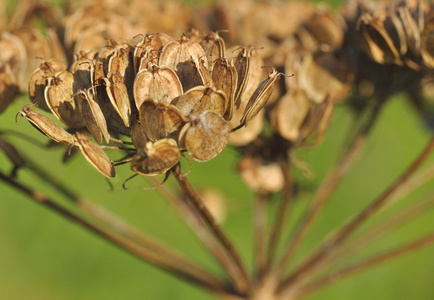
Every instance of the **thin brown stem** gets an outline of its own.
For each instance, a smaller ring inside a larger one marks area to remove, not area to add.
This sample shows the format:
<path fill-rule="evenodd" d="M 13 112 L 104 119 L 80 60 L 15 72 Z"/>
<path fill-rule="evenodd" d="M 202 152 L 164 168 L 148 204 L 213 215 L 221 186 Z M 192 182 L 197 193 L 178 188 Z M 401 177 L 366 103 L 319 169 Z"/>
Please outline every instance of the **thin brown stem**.
<path fill-rule="evenodd" d="M 236 276 L 239 272 L 237 268 L 233 263 L 231 257 L 229 257 L 227 253 L 220 243 L 216 240 L 213 234 L 209 232 L 205 223 L 195 209 L 188 203 L 173 193 L 166 185 L 158 186 L 158 189 L 163 196 L 173 205 L 202 243 L 211 253 L 222 267 L 231 277 Z M 146 178 L 153 183 L 157 182 L 156 178 L 150 177 Z"/>
<path fill-rule="evenodd" d="M 173 168 L 173 172 L 177 181 L 189 200 L 191 205 L 195 208 L 209 229 L 224 248 L 233 261 L 238 270 L 238 274 L 233 274 L 232 279 L 241 293 L 250 293 L 250 279 L 239 255 L 232 243 L 215 220 L 204 204 L 200 197 L 182 171 L 179 164 Z"/>
<path fill-rule="evenodd" d="M 293 190 L 292 173 L 291 175 L 290 165 L 287 160 L 282 160 L 281 164 L 285 182 L 283 194 L 281 204 L 277 213 L 277 217 L 270 235 L 270 239 L 269 243 L 267 260 L 266 267 L 271 268 L 276 254 L 277 248 L 282 232 L 284 224 L 287 219 L 287 215 L 290 208 Z"/>
<path fill-rule="evenodd" d="M 259 191 L 257 194 L 254 215 L 254 230 L 255 234 L 254 257 L 254 264 L 256 273 L 259 281 L 261 280 L 264 274 L 265 269 L 266 257 L 266 233 L 267 211 L 266 206 L 267 198 L 267 194 L 263 192 Z"/>
<path fill-rule="evenodd" d="M 175 253 L 172 249 L 169 251 L 167 246 L 161 243 L 156 241 L 128 223 L 120 217 L 104 207 L 99 205 L 79 196 L 73 191 L 64 185 L 56 178 L 35 163 L 29 158 L 26 157 L 26 164 L 29 170 L 65 196 L 67 200 L 68 200 L 78 206 L 77 207 L 90 215 L 100 221 L 107 226 L 128 238 L 147 248 L 151 249 L 168 257 L 172 257 L 176 260 L 181 258 L 180 254 Z M 195 264 L 188 263 L 193 266 Z"/>
<path fill-rule="evenodd" d="M 184 260 L 179 260 L 176 258 L 166 256 L 137 244 L 132 241 L 93 222 L 63 206 L 42 194 L 19 182 L 7 176 L 0 172 L 0 179 L 12 187 L 28 196 L 31 199 L 47 208 L 103 238 L 138 257 L 186 280 L 199 285 L 204 288 L 211 290 L 217 293 L 226 294 L 233 294 L 225 283 L 206 271 L 189 263 L 186 265 Z"/>
<path fill-rule="evenodd" d="M 357 263 L 328 275 L 312 283 L 306 285 L 302 287 L 297 291 L 295 293 L 297 299 L 317 290 L 322 287 L 329 284 L 334 283 L 339 281 L 373 266 L 392 260 L 399 256 L 416 251 L 421 248 L 428 246 L 434 243 L 434 235 L 433 233 L 421 238 L 416 240 L 412 242 L 379 255 L 374 256 Z"/>
<path fill-rule="evenodd" d="M 324 260 L 321 266 L 323 270 L 324 270 L 331 266 L 338 261 L 342 261 L 360 249 L 364 248 L 370 244 L 403 226 L 416 218 L 421 216 L 422 214 L 431 210 L 434 206 L 434 196 L 430 196 L 418 201 L 412 201 L 415 203 L 410 207 L 405 209 L 389 218 L 374 226 L 369 230 L 358 236 L 348 244 L 338 250 L 334 251 L 327 260 Z"/>
<path fill-rule="evenodd" d="M 286 289 L 290 288 L 292 284 L 310 272 L 333 252 L 338 245 L 340 244 L 366 221 L 371 216 L 386 205 L 392 198 L 394 194 L 414 173 L 424 162 L 430 155 L 434 148 L 434 137 L 432 137 L 428 144 L 407 170 L 384 192 L 367 207 L 362 211 L 346 225 L 335 234 L 328 239 L 320 248 L 304 262 L 286 279 L 282 283 L 279 287 L 279 293 Z"/>
<path fill-rule="evenodd" d="M 275 278 L 280 277 L 297 250 L 303 239 L 331 196 L 341 182 L 344 176 L 348 171 L 365 145 L 367 136 L 372 128 L 378 116 L 381 106 L 379 103 L 371 112 L 369 117 L 361 127 L 353 138 L 345 152 L 337 165 L 335 165 L 325 178 L 312 199 L 312 203 L 306 215 L 298 229 L 296 230 L 295 234 L 283 256 L 274 273 Z"/>

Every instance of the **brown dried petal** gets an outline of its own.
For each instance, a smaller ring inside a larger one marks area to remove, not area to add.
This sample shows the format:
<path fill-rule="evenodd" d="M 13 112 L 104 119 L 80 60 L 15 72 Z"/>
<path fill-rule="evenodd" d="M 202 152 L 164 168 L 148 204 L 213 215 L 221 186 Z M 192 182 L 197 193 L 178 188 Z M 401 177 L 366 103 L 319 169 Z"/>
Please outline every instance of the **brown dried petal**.
<path fill-rule="evenodd" d="M 147 176 L 151 176 L 159 174 L 163 174 L 170 170 L 172 167 L 178 163 L 181 157 L 181 152 L 176 143 L 174 139 L 163 139 L 154 143 L 150 142 L 147 143 L 144 149 L 139 151 L 133 158 L 131 162 L 131 169 L 135 172 L 139 174 Z"/>
<path fill-rule="evenodd" d="M 140 149 L 144 148 L 146 144 L 149 140 L 144 130 L 143 126 L 139 120 L 134 118 L 132 121 L 131 130 L 131 140 L 133 144 L 136 149 Z"/>
<path fill-rule="evenodd" d="M 47 105 L 55 116 L 62 122 L 69 127 L 74 128 L 80 128 L 84 126 L 84 123 L 77 105 L 76 104 L 73 96 L 73 74 L 66 70 L 57 74 L 49 79 L 49 83 L 45 90 L 45 97 Z"/>
<path fill-rule="evenodd" d="M 73 136 L 53 121 L 45 116 L 38 113 L 29 107 L 25 106 L 20 110 L 20 114 L 28 120 L 34 127 L 47 136 L 58 143 L 69 144 L 73 143 Z"/>
<path fill-rule="evenodd" d="M 216 91 L 215 88 L 208 87 L 202 86 L 198 86 L 191 89 L 184 94 L 173 100 L 172 104 L 176 106 L 184 116 L 188 117 L 193 116 L 198 116 L 205 111 L 214 111 L 222 116 L 225 114 L 227 105 L 227 98 L 223 91 Z"/>
<path fill-rule="evenodd" d="M 150 140 L 155 141 L 165 138 L 176 138 L 181 128 L 187 121 L 178 109 L 178 108 L 172 105 L 167 105 L 150 100 L 146 100 L 142 105 L 139 112 L 140 117 L 140 121 L 147 136 Z"/>
<path fill-rule="evenodd" d="M 149 69 L 144 69 L 138 73 L 134 82 L 134 97 L 137 108 L 139 109 L 145 100 L 150 99 L 161 103 L 168 104 L 176 97 L 177 97 L 183 93 L 181 82 L 175 72 L 169 67 L 165 66 L 159 67 L 154 65 Z"/>
<path fill-rule="evenodd" d="M 188 128 L 185 133 L 180 139 L 183 141 L 179 144 L 184 144 L 191 157 L 195 160 L 201 162 L 207 161 L 218 155 L 226 146 L 229 138 L 229 125 L 220 115 L 212 111 L 205 111 L 196 118 L 193 119 L 190 123 L 186 125 Z"/>
<path fill-rule="evenodd" d="M 96 169 L 102 174 L 108 178 L 111 178 L 115 176 L 115 171 L 112 162 L 106 154 L 101 148 L 101 147 L 91 142 L 87 137 L 87 136 L 77 131 L 74 135 L 74 144 L 80 151 L 87 161 Z"/>

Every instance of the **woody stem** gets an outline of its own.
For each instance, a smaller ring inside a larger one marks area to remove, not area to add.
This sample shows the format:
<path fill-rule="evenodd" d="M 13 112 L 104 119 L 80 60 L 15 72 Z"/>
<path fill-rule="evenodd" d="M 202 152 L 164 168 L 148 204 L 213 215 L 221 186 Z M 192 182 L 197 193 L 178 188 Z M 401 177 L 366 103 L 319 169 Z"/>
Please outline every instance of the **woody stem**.
<path fill-rule="evenodd" d="M 222 245 L 237 267 L 238 269 L 238 276 L 232 276 L 234 283 L 238 282 L 239 284 L 238 288 L 242 290 L 239 291 L 245 293 L 250 293 L 250 279 L 239 255 L 232 243 L 217 223 L 214 218 L 205 206 L 203 202 L 181 169 L 179 164 L 173 168 L 173 172 L 177 181 L 187 197 L 190 203 L 197 211 L 208 228 Z"/>

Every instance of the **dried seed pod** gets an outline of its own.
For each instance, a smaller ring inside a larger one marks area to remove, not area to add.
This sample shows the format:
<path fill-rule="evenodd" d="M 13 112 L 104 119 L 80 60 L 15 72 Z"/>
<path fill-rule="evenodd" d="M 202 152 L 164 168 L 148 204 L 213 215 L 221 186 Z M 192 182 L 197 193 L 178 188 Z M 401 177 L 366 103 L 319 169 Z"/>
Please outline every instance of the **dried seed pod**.
<path fill-rule="evenodd" d="M 211 111 L 205 111 L 197 117 L 192 119 L 189 123 L 185 125 L 180 134 L 180 143 L 181 147 L 185 147 L 193 159 L 200 162 L 208 161 L 218 155 L 226 146 L 229 138 L 229 125 L 218 113 Z"/>
<path fill-rule="evenodd" d="M 397 62 L 400 56 L 399 51 L 395 46 L 391 38 L 385 28 L 381 20 L 377 18 L 374 18 L 367 13 L 359 18 L 357 25 L 357 29 L 359 30 L 360 34 L 360 39 L 363 48 L 365 52 L 370 58 L 378 63 L 382 64 L 387 63 L 385 64 Z"/>
<path fill-rule="evenodd" d="M 3 113 L 12 102 L 19 93 L 19 88 L 15 81 L 14 77 L 10 69 L 9 65 L 1 65 L 0 68 L 0 114 Z"/>
<path fill-rule="evenodd" d="M 172 41 L 166 44 L 163 48 L 160 56 L 159 63 L 160 66 L 166 65 L 172 68 L 174 71 L 178 73 L 178 64 L 190 60 L 190 59 L 197 60 L 201 58 L 205 61 L 205 65 L 208 65 L 205 52 L 198 42 L 190 41 L 184 33 L 177 41 Z"/>
<path fill-rule="evenodd" d="M 247 126 L 251 121 L 262 109 L 265 105 L 270 97 L 273 91 L 276 84 L 279 80 L 284 74 L 280 73 L 273 69 L 272 73 L 260 84 L 254 93 L 251 97 L 244 111 L 243 116 L 240 121 L 240 126 Z"/>
<path fill-rule="evenodd" d="M 135 74 L 136 74 L 141 70 L 142 60 L 144 57 L 148 63 L 158 59 L 160 49 L 163 47 L 163 43 L 161 39 L 159 34 L 146 34 L 140 42 L 136 44 L 134 53 L 133 58 L 133 62 Z"/>
<path fill-rule="evenodd" d="M 176 106 L 184 116 L 188 117 L 193 116 L 198 116 L 205 111 L 213 111 L 217 113 L 222 116 L 225 114 L 227 106 L 227 98 L 223 91 L 217 91 L 215 88 L 202 86 L 198 86 L 191 89 L 182 95 L 176 98 L 171 103 Z"/>
<path fill-rule="evenodd" d="M 76 132 L 73 137 L 73 145 L 77 147 L 88 162 L 97 170 L 102 174 L 108 178 L 111 178 L 115 176 L 115 170 L 112 162 L 106 154 L 101 148 L 101 147 L 91 142 L 86 135 L 79 132 Z"/>
<path fill-rule="evenodd" d="M 234 66 L 237 72 L 237 85 L 235 95 L 234 102 L 237 108 L 239 108 L 241 101 L 242 96 L 245 90 L 248 83 L 249 77 L 251 57 L 253 53 L 254 48 L 248 47 L 243 47 L 239 53 L 237 57 L 233 58 L 230 62 L 231 65 Z"/>
<path fill-rule="evenodd" d="M 187 121 L 178 109 L 178 108 L 173 105 L 167 105 L 162 103 L 158 103 L 152 100 L 145 100 L 139 110 L 140 121 L 143 127 L 145 133 L 150 140 L 155 141 L 165 138 L 177 138 L 178 134 L 182 127 Z"/>
<path fill-rule="evenodd" d="M 429 67 L 433 67 L 434 65 L 434 33 L 433 35 L 434 29 L 434 18 L 432 18 L 426 22 L 420 36 L 420 52 L 424 61 Z"/>
<path fill-rule="evenodd" d="M 74 74 L 75 72 L 81 68 L 81 64 L 84 62 L 88 62 L 93 61 L 98 53 L 98 51 L 97 50 L 94 50 L 90 51 L 81 51 L 77 54 L 74 55 L 74 61 L 71 66 L 70 68 L 70 72 Z"/>
<path fill-rule="evenodd" d="M 73 136 L 53 121 L 45 116 L 36 112 L 28 106 L 24 106 L 20 111 L 20 114 L 25 118 L 38 130 L 42 133 L 58 143 L 69 144 L 73 143 Z"/>
<path fill-rule="evenodd" d="M 333 101 L 329 98 L 328 98 L 320 104 L 314 107 L 309 113 L 302 127 L 301 128 L 299 141 L 303 141 L 310 137 L 314 131 L 317 131 L 317 134 L 315 142 L 319 144 L 322 140 L 325 132 L 330 122 L 332 115 L 333 115 L 334 105 Z"/>
<path fill-rule="evenodd" d="M 42 109 L 46 111 L 50 111 L 50 110 L 46 103 L 44 93 L 45 93 L 45 89 L 48 84 L 48 78 L 53 76 L 57 73 L 66 70 L 67 68 L 66 64 L 59 60 L 55 59 L 50 59 L 52 60 L 42 62 L 38 69 L 35 70 L 31 76 L 29 81 L 28 92 L 31 102 L 35 104 Z"/>
<path fill-rule="evenodd" d="M 84 91 L 80 90 L 76 97 L 83 120 L 90 133 L 93 135 L 98 144 L 101 144 L 104 138 L 108 144 L 109 143 L 110 137 L 107 127 L 107 124 L 105 118 L 99 105 L 95 100 L 95 96 L 91 88 Z"/>
<path fill-rule="evenodd" d="M 26 67 L 29 63 L 27 57 L 27 53 L 26 46 L 23 41 L 19 36 L 12 34 L 8 32 L 2 32 L 0 36 L 0 62 L 4 64 L 8 64 L 12 75 L 16 84 L 24 91 L 26 87 L 21 85 L 25 84 L 28 77 L 26 75 Z M 29 43 L 32 41 L 28 41 Z"/>
<path fill-rule="evenodd" d="M 397 12 L 399 19 L 402 23 L 403 28 L 405 37 L 405 43 L 413 55 L 413 56 L 418 57 L 420 54 L 420 32 L 419 28 L 418 23 L 413 17 L 412 12 L 410 12 L 410 8 L 406 5 L 404 6 L 400 6 L 397 8 Z M 423 21 L 423 17 L 419 18 Z M 423 16 L 423 12 L 422 15 Z"/>
<path fill-rule="evenodd" d="M 282 168 L 280 164 L 276 162 L 267 162 L 260 158 L 254 158 L 250 156 L 246 156 L 242 158 L 242 159 L 237 169 L 246 185 L 253 191 L 257 191 L 271 193 L 275 193 L 279 191 L 283 188 L 284 184 L 284 177 L 282 172 Z"/>
<path fill-rule="evenodd" d="M 202 59 L 194 60 L 192 59 L 178 64 L 178 69 L 177 74 L 180 81 L 182 85 L 184 92 L 194 87 L 199 86 L 212 86 L 212 80 L 211 75 L 208 70 L 204 65 L 204 61 Z"/>
<path fill-rule="evenodd" d="M 130 132 L 131 136 L 131 140 L 133 144 L 136 149 L 140 149 L 144 148 L 149 140 L 144 130 L 143 126 L 139 120 L 133 117 L 132 121 L 131 130 Z"/>
<path fill-rule="evenodd" d="M 62 122 L 69 127 L 74 128 L 80 128 L 84 126 L 84 123 L 77 105 L 76 104 L 73 95 L 73 74 L 66 70 L 56 74 L 54 77 L 50 77 L 49 80 L 48 85 L 45 90 L 45 94 L 46 104 L 54 115 Z"/>
<path fill-rule="evenodd" d="M 290 141 L 297 141 L 300 134 L 300 129 L 310 110 L 311 106 L 311 102 L 303 90 L 292 90 L 282 97 L 273 109 L 271 116 L 271 124 L 274 130 L 280 134 L 284 138 Z"/>
<path fill-rule="evenodd" d="M 168 104 L 176 97 L 177 97 L 183 93 L 183 89 L 178 77 L 171 67 L 163 66 L 159 67 L 154 64 L 151 68 L 142 70 L 138 73 L 134 82 L 134 87 L 133 89 L 136 106 L 139 110 L 144 100 L 151 99 L 161 103 Z"/>
<path fill-rule="evenodd" d="M 308 97 L 316 103 L 321 103 L 326 97 L 330 97 L 334 101 L 339 101 L 345 98 L 350 90 L 353 79 L 353 75 L 350 64 L 345 58 L 339 56 L 339 53 L 318 51 L 315 53 L 306 54 L 303 61 L 297 76 L 299 87 L 305 91 Z"/>
<path fill-rule="evenodd" d="M 227 56 L 226 55 L 226 51 L 224 39 L 219 36 L 218 32 L 214 32 L 216 33 L 211 33 L 206 36 L 200 43 L 200 44 L 203 48 L 206 54 L 208 62 L 208 66 L 207 66 L 210 72 L 212 72 L 214 65 L 214 63 L 218 58 Z"/>
<path fill-rule="evenodd" d="M 108 78 L 103 78 L 106 86 L 107 95 L 115 110 L 121 118 L 123 122 L 126 127 L 130 127 L 131 107 L 130 102 L 129 95 L 124 79 L 124 77 L 118 72 L 114 73 L 109 73 Z"/>
<path fill-rule="evenodd" d="M 133 158 L 131 162 L 131 169 L 135 172 L 142 175 L 147 176 L 151 176 L 159 174 L 164 174 L 168 171 L 174 166 L 178 163 L 181 157 L 181 152 L 176 143 L 174 139 L 162 139 L 154 143 L 148 142 L 143 150 L 139 150 L 137 154 Z"/>
<path fill-rule="evenodd" d="M 233 115 L 234 107 L 234 101 L 237 84 L 237 75 L 235 67 L 229 64 L 227 60 L 223 56 L 215 60 L 212 74 L 212 78 L 215 88 L 224 92 L 227 98 L 227 108 L 225 114 L 222 116 L 227 120 L 231 120 Z"/>

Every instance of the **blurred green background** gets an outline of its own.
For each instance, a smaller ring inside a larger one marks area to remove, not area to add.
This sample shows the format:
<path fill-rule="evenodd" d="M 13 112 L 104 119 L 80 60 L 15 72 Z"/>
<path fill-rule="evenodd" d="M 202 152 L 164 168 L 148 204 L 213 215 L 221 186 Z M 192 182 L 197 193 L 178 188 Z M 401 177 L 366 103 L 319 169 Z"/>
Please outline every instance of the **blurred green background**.
<path fill-rule="evenodd" d="M 0 188 L 0 299 L 210 299 L 214 297 L 126 253 L 26 198 L 2 182 Z M 29 101 L 23 96 L 0 117 L 0 129 L 5 132 L 4 136 L 68 186 L 77 190 L 83 195 L 111 209 L 148 233 L 156 236 L 196 261 L 219 273 L 218 267 L 171 207 L 155 190 L 144 191 L 138 187 L 146 184 L 140 177 L 128 182 L 129 190 L 122 190 L 121 184 L 131 173 L 128 166 L 117 167 L 117 176 L 111 181 L 115 190 L 111 190 L 105 179 L 88 165 L 84 158 L 78 155 L 65 165 L 60 162 L 65 148 L 43 148 L 34 143 L 34 138 L 44 145 L 48 140 L 19 116 L 17 125 L 14 120 L 16 112 Z M 364 152 L 344 180 L 305 242 L 300 253 L 304 253 L 335 226 L 341 224 L 387 187 L 408 165 L 429 139 L 430 134 L 404 98 L 399 97 L 391 100 L 382 113 Z M 433 246 L 323 289 L 307 299 L 434 299 L 434 290 L 432 281 L 434 277 Z M 207 163 L 195 163 L 189 178 L 197 187 L 213 186 L 223 191 L 227 199 L 228 216 L 224 227 L 248 264 L 252 259 L 252 193 L 248 191 L 234 171 L 237 161 L 237 153 L 229 146 L 221 155 Z M 303 188 L 296 205 L 296 215 L 302 210 L 331 163 L 337 157 L 351 123 L 351 117 L 345 107 L 338 106 L 330 128 L 323 143 L 317 148 L 297 152 L 297 156 L 310 165 L 315 175 L 314 180 L 305 179 L 298 170 L 295 175 Z M 412 223 L 362 252 L 358 256 L 388 248 L 432 231 L 434 212 L 429 212 Z M 26 170 L 19 170 L 21 180 L 56 199 L 60 199 L 59 195 Z M 407 204 L 417 197 L 434 191 L 429 185 L 407 199 Z M 1 152 L 0 165 L 3 172 L 12 167 Z M 277 202 L 272 200 L 270 206 L 273 213 Z M 21 132 L 28 137 L 23 137 L 15 132 Z"/>
<path fill-rule="evenodd" d="M 136 258 L 35 203 L 0 181 L 0 299 L 60 300 L 129 299 L 175 300 L 216 299 L 212 295 L 178 279 Z M 122 182 L 132 174 L 127 165 L 116 168 L 117 175 L 111 182 L 114 188 L 78 154 L 65 166 L 61 161 L 65 148 L 45 148 L 48 139 L 38 132 L 19 116 L 17 125 L 14 118 L 21 107 L 30 101 L 23 96 L 0 115 L 0 129 L 6 138 L 66 185 L 78 191 L 82 195 L 109 208 L 146 232 L 157 237 L 194 260 L 220 275 L 221 271 L 175 211 L 155 190 L 143 191 L 139 187 L 147 184 L 138 177 L 128 183 L 129 190 L 122 190 Z M 428 141 L 431 135 L 405 98 L 399 96 L 390 100 L 382 112 L 364 151 L 344 180 L 303 244 L 300 253 L 306 253 L 334 228 L 362 209 L 388 186 L 410 163 Z M 311 300 L 328 299 L 407 299 L 434 300 L 434 247 L 431 246 L 321 290 L 305 299 Z M 216 187 L 225 194 L 228 213 L 224 228 L 251 268 L 253 239 L 252 220 L 253 195 L 244 185 L 235 171 L 239 154 L 228 146 L 219 156 L 207 163 L 194 163 L 189 178 L 196 187 Z M 352 117 L 343 105 L 338 105 L 333 120 L 321 146 L 296 152 L 297 157 L 308 164 L 316 177 L 306 179 L 300 171 L 296 171 L 296 178 L 302 187 L 291 220 L 296 220 L 306 206 L 310 197 L 339 153 L 352 124 Z M 360 258 L 419 237 L 433 230 L 434 212 L 428 212 L 415 221 L 356 255 Z M 60 195 L 27 170 L 19 170 L 19 178 L 27 184 L 57 200 L 62 200 Z M 433 194 L 433 184 L 426 186 L 404 200 L 404 204 L 410 204 L 416 197 Z M 12 167 L 0 150 L 0 168 L 3 173 Z M 270 214 L 276 211 L 277 201 L 270 201 Z"/>

